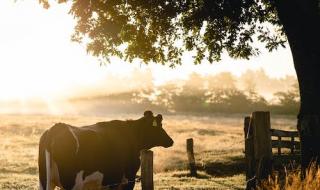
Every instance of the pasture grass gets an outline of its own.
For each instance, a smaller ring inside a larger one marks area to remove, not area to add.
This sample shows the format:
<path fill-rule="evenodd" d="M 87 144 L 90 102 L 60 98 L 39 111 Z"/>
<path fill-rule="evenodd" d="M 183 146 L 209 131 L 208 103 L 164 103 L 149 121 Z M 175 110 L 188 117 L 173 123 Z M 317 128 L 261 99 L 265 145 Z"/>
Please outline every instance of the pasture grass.
<path fill-rule="evenodd" d="M 319 165 L 318 167 L 316 163 L 312 163 L 307 170 L 306 170 L 304 174 L 304 178 L 301 177 L 301 169 L 299 168 L 292 170 L 286 170 L 284 176 L 280 175 L 276 171 L 274 175 L 268 177 L 268 179 L 263 181 L 257 189 L 260 190 L 279 190 L 283 189 L 288 190 L 316 190 L 320 189 L 320 170 Z"/>
<path fill-rule="evenodd" d="M 154 148 L 154 179 L 155 189 L 193 189 L 197 190 L 212 189 L 243 189 L 245 186 L 245 168 L 243 150 L 244 152 L 243 119 L 244 115 L 232 115 L 228 116 L 222 115 L 201 116 L 185 115 L 164 115 L 163 126 L 172 137 L 175 142 L 174 146 L 168 149 L 162 148 Z M 44 130 L 50 127 L 55 123 L 62 122 L 77 126 L 81 126 L 95 123 L 99 121 L 105 121 L 113 119 L 136 119 L 141 115 L 108 115 L 104 117 L 82 116 L 59 116 L 37 115 L 0 115 L 0 189 L 38 189 L 38 169 L 37 165 L 38 147 L 38 143 L 40 136 Z M 185 142 L 187 138 L 193 138 L 195 155 L 199 174 L 198 178 L 188 177 L 187 164 L 187 157 L 185 149 Z M 273 128 L 279 128 L 287 130 L 295 130 L 295 118 L 287 117 L 272 116 L 272 120 Z M 135 189 L 140 189 L 140 184 L 137 184 Z"/>

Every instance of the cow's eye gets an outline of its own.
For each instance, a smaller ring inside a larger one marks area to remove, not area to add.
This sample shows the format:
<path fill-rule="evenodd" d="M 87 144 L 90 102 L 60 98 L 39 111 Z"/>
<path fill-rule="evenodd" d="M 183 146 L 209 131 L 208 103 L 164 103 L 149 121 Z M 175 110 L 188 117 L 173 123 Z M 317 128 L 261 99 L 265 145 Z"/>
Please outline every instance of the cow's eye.
<path fill-rule="evenodd" d="M 155 127 L 157 126 L 157 124 L 156 120 L 153 120 L 153 122 L 152 126 Z"/>

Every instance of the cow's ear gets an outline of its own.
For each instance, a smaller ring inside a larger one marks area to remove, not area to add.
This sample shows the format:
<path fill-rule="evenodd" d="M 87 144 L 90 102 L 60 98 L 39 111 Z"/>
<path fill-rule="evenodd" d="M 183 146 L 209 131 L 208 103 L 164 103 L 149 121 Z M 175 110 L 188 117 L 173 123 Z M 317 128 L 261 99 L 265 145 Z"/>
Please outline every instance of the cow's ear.
<path fill-rule="evenodd" d="M 158 114 L 156 117 L 157 120 L 160 124 L 162 122 L 163 118 L 161 114 Z"/>
<path fill-rule="evenodd" d="M 162 122 L 163 118 L 161 114 L 158 114 L 156 117 L 157 126 L 161 127 L 162 129 Z"/>
<path fill-rule="evenodd" d="M 144 112 L 144 117 L 149 118 L 153 118 L 153 114 L 152 111 L 148 110 Z"/>

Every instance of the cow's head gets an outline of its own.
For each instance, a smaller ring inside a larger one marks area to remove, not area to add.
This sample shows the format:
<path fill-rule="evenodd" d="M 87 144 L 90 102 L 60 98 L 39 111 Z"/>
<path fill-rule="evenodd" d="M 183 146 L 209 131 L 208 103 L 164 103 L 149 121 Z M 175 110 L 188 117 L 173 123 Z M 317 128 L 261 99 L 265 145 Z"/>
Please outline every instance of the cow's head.
<path fill-rule="evenodd" d="M 153 147 L 160 146 L 167 148 L 172 146 L 174 142 L 173 141 L 172 139 L 166 132 L 162 127 L 162 115 L 160 114 L 154 117 L 152 112 L 150 111 L 146 111 L 144 112 L 144 116 L 145 117 L 141 118 L 141 125 L 140 129 L 141 135 L 140 139 L 143 144 L 143 148 L 148 149 Z"/>

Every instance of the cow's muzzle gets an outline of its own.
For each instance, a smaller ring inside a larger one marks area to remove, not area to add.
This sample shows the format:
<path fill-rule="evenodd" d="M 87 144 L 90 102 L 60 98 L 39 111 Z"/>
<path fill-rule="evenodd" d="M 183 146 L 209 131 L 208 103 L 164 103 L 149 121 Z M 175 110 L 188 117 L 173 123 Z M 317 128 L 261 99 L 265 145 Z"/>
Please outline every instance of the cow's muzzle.
<path fill-rule="evenodd" d="M 166 148 L 173 146 L 174 142 L 171 138 L 170 139 L 167 144 L 164 145 L 165 149 Z"/>

